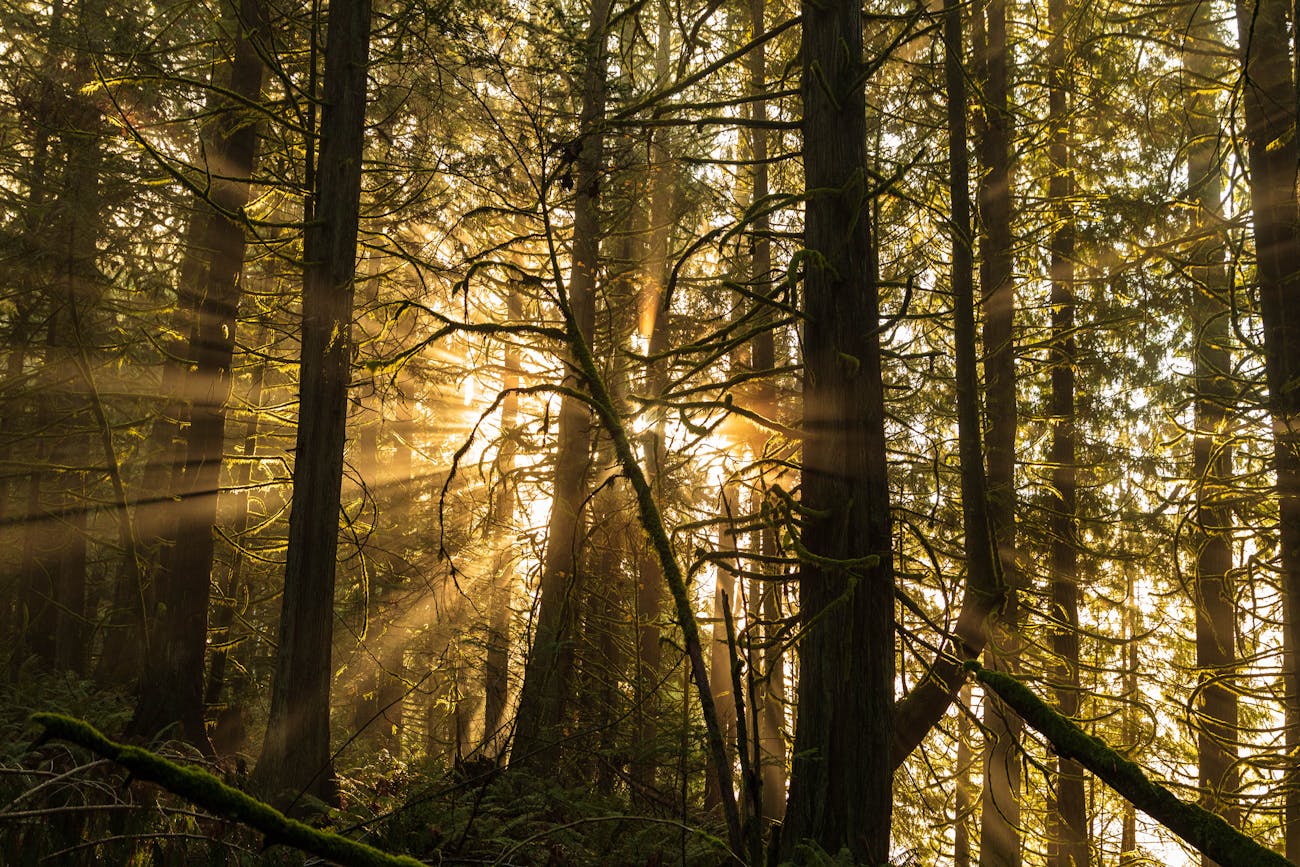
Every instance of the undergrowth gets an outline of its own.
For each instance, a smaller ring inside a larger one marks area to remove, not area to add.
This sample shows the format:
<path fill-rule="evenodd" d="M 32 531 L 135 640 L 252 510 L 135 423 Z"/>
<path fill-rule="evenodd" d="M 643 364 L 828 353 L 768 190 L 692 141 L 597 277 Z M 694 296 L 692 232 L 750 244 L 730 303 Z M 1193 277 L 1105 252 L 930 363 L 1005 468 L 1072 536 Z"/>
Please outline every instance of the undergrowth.
<path fill-rule="evenodd" d="M 619 793 L 603 794 L 586 785 L 561 786 L 555 779 L 519 771 L 503 772 L 487 763 L 456 769 L 435 761 L 407 765 L 382 752 L 366 764 L 339 771 L 340 807 L 305 811 L 300 818 L 391 852 L 408 854 L 432 864 L 569 865 L 709 865 L 727 863 L 727 853 L 718 827 L 698 816 L 639 815 Z M 133 867 L 288 865 L 319 863 L 280 845 L 265 849 L 260 835 L 243 826 L 206 813 L 154 785 L 129 778 L 124 771 L 82 749 L 55 741 L 32 748 L 39 731 L 26 720 L 33 711 L 55 711 L 85 719 L 108 734 L 121 731 L 130 715 L 129 698 L 73 677 L 41 678 L 0 685 L 0 859 L 17 867 L 112 864 Z M 238 787 L 246 774 L 233 763 L 211 763 L 183 744 L 168 743 L 153 748 L 170 759 L 200 766 Z"/>

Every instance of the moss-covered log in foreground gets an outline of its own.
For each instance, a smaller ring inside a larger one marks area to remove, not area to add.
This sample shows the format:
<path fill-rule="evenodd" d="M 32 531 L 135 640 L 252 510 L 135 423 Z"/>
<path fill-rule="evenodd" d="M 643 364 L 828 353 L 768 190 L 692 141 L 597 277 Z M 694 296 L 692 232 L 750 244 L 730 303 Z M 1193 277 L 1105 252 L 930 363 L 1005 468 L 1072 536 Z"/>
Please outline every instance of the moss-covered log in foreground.
<path fill-rule="evenodd" d="M 283 844 L 349 867 L 423 867 L 420 861 L 408 856 L 392 855 L 370 846 L 327 831 L 319 830 L 287 817 L 267 804 L 225 784 L 207 772 L 172 762 L 143 749 L 113 742 L 83 720 L 56 714 L 38 713 L 31 717 L 32 722 L 45 728 L 45 738 L 58 738 L 83 747 L 121 766 L 138 778 L 152 782 L 216 815 L 244 823 L 264 834 L 268 844 Z"/>
<path fill-rule="evenodd" d="M 1292 863 L 1229 825 L 1220 817 L 1198 806 L 1182 801 L 1162 785 L 1151 780 L 1138 765 L 1127 760 L 1099 739 L 1084 732 L 1070 720 L 1056 712 L 1016 679 L 1006 674 L 985 669 L 972 660 L 964 664 L 983 685 L 995 693 L 1027 723 L 1045 737 L 1061 757 L 1074 759 L 1110 786 L 1132 804 L 1223 867 L 1286 867 Z"/>

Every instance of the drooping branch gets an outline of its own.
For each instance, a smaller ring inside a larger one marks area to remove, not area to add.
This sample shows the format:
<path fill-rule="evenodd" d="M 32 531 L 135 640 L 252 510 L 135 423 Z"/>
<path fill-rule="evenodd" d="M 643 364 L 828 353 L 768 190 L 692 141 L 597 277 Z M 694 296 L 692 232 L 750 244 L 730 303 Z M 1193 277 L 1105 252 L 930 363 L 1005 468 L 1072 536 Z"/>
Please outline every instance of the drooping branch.
<path fill-rule="evenodd" d="M 286 816 L 263 802 L 225 784 L 206 771 L 172 762 L 147 750 L 111 741 L 91 725 L 79 719 L 52 713 L 37 713 L 30 720 L 45 729 L 42 740 L 57 738 L 83 747 L 124 768 L 137 778 L 152 782 L 214 814 L 246 824 L 265 835 L 268 844 L 283 844 L 349 867 L 420 867 L 421 862 L 409 856 L 394 855 L 332 832 L 316 829 Z"/>
<path fill-rule="evenodd" d="M 1053 709 L 1011 675 L 983 668 L 973 660 L 965 663 L 966 669 L 1045 738 L 1062 758 L 1073 759 L 1098 777 L 1131 803 L 1203 854 L 1224 867 L 1287 867 L 1291 862 L 1235 829 L 1220 817 L 1196 805 L 1180 800 L 1165 786 L 1150 779 L 1142 769 Z"/>

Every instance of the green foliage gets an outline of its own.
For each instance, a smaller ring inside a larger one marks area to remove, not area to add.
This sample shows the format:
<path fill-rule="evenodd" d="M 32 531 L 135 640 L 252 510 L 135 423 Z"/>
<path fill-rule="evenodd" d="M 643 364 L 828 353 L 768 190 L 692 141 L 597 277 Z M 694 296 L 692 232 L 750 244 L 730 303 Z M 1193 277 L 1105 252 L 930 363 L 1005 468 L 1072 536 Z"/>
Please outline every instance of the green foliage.
<path fill-rule="evenodd" d="M 319 830 L 287 817 L 267 804 L 225 784 L 212 774 L 192 766 L 181 765 L 143 749 L 113 742 L 83 720 L 58 714 L 38 713 L 31 720 L 45 729 L 45 737 L 55 737 L 73 742 L 123 767 L 139 778 L 152 781 L 223 818 L 233 819 L 247 824 L 264 833 L 268 843 L 282 843 L 344 864 L 359 867 L 411 867 L 420 863 L 406 856 L 392 855 L 329 831 Z"/>
<path fill-rule="evenodd" d="M 712 865 L 728 861 L 726 842 L 720 837 L 721 829 L 693 814 L 687 818 L 632 814 L 625 799 L 601 794 L 588 787 L 564 786 L 551 777 L 535 776 L 519 769 L 490 775 L 488 779 L 466 779 L 435 766 L 422 767 L 372 801 L 373 818 L 364 823 L 380 846 L 402 846 L 421 858 L 490 863 L 567 864 L 643 864 L 658 858 L 665 863 Z"/>

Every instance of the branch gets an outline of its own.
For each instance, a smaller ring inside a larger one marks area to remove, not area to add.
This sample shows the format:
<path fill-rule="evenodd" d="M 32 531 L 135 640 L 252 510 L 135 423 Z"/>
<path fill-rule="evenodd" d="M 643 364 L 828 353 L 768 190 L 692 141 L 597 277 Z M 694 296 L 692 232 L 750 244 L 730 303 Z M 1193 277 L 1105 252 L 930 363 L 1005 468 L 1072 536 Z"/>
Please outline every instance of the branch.
<path fill-rule="evenodd" d="M 1047 739 L 1060 757 L 1076 760 L 1130 802 L 1197 850 L 1223 867 L 1295 867 L 1290 861 L 1230 826 L 1224 819 L 1198 806 L 1182 801 L 1164 786 L 1150 779 L 1138 765 L 1126 759 L 1099 739 L 1083 731 L 1073 722 L 1055 711 L 1015 678 L 1003 673 L 985 669 L 972 660 L 963 664 L 985 687 L 993 691 L 1027 723 Z"/>
<path fill-rule="evenodd" d="M 180 765 L 141 748 L 116 743 L 82 720 L 57 714 L 37 713 L 29 719 L 45 729 L 39 743 L 52 738 L 58 738 L 86 748 L 124 768 L 137 778 L 150 781 L 214 814 L 241 822 L 263 833 L 268 844 L 283 844 L 349 867 L 423 867 L 420 861 L 408 856 L 390 854 L 332 832 L 319 830 L 287 817 L 275 809 L 243 792 L 226 785 L 214 776 L 197 768 Z"/>

